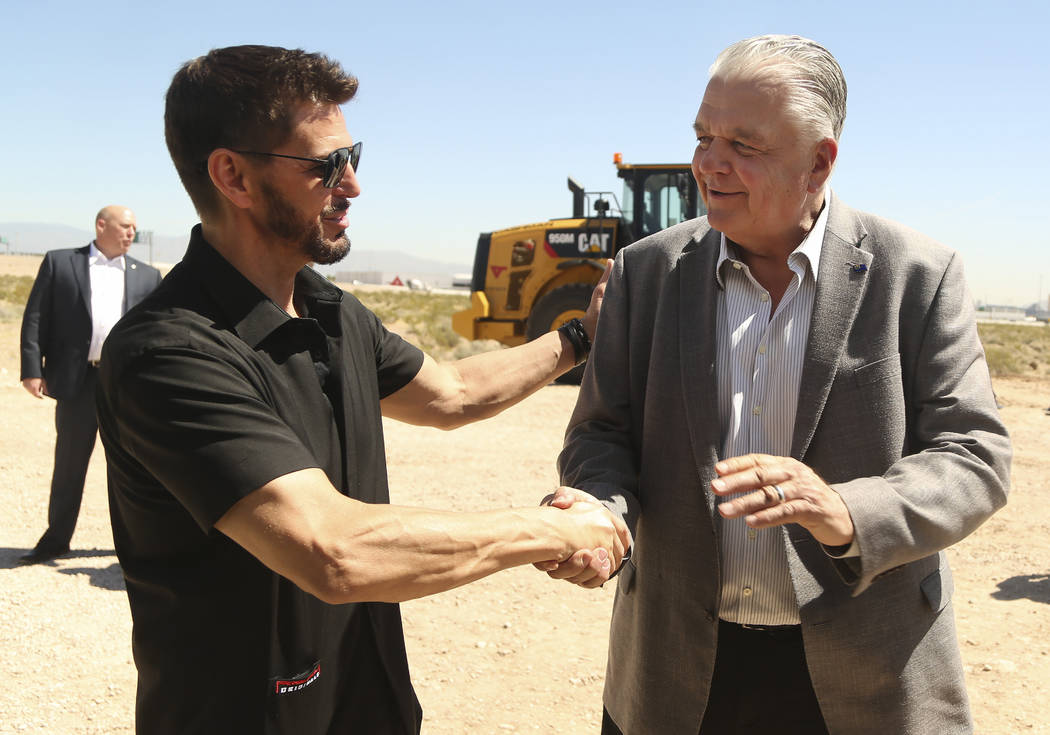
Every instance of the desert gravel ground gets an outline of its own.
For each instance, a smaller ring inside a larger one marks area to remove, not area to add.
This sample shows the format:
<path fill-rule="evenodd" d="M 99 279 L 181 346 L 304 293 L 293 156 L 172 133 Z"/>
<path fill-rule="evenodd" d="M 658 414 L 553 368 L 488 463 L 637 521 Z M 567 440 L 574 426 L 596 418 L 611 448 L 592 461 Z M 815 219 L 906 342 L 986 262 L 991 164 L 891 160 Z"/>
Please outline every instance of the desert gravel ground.
<path fill-rule="evenodd" d="M 0 662 L 6 681 L 0 688 L 0 733 L 133 733 L 135 674 L 130 647 L 131 620 L 108 524 L 104 460 L 100 445 L 93 457 L 73 553 L 50 564 L 23 568 L 16 563 L 44 529 L 53 447 L 53 402 L 33 400 L 18 384 L 18 323 L 0 322 L 0 568 Z M 424 709 L 424 733 L 448 735 L 529 732 L 568 734 L 598 733 L 613 585 L 591 592 L 554 582 L 530 567 L 511 570 L 466 587 L 402 606 L 413 677 Z M 955 609 L 978 734 L 1050 733 L 1050 703 L 1046 697 L 1050 672 L 1050 491 L 1050 417 L 1042 412 L 1050 403 L 1050 383 L 1003 379 L 995 384 L 1015 443 L 1014 482 L 1010 505 L 950 552 L 955 576 Z M 553 463 L 577 392 L 573 387 L 551 386 L 496 419 L 448 433 L 387 422 L 387 449 L 393 503 L 459 510 L 532 505 L 557 485 Z"/>

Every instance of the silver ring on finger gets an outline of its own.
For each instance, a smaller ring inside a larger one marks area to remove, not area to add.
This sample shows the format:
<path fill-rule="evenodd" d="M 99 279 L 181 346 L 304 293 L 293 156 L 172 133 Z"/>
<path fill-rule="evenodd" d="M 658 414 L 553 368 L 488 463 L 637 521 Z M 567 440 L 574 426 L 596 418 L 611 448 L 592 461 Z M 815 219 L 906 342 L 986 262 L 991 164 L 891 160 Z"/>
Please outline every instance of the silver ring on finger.
<path fill-rule="evenodd" d="M 785 493 L 779 485 L 775 484 L 771 486 L 778 497 L 778 503 L 783 503 L 786 499 Z"/>

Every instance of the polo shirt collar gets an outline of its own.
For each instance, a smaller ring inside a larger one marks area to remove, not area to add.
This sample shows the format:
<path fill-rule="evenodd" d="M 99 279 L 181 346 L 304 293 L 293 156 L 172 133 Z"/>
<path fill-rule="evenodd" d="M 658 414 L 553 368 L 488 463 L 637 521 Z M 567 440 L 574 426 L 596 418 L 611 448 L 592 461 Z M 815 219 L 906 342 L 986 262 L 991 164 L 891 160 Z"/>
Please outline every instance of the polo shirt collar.
<path fill-rule="evenodd" d="M 193 228 L 183 261 L 201 280 L 206 290 L 224 312 L 229 324 L 239 337 L 254 348 L 276 330 L 293 318 L 264 294 L 220 254 L 203 236 L 201 226 L 197 225 Z M 309 316 L 326 326 L 342 299 L 342 291 L 307 265 L 296 274 L 295 291 L 305 302 Z"/>

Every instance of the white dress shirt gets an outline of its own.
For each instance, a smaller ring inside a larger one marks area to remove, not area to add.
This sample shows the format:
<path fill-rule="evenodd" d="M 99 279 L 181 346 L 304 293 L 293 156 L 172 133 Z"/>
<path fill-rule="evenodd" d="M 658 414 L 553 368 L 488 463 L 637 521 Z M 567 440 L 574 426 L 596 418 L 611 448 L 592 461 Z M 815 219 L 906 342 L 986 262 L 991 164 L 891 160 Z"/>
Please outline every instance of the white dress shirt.
<path fill-rule="evenodd" d="M 125 275 L 126 263 L 123 254 L 109 260 L 92 241 L 89 251 L 89 265 L 91 300 L 92 336 L 87 359 L 90 363 L 100 360 L 102 346 L 111 329 L 122 316 L 125 293 Z"/>
<path fill-rule="evenodd" d="M 780 456 L 790 455 L 802 371 L 814 301 L 821 249 L 827 222 L 828 200 L 810 232 L 788 257 L 788 266 L 794 274 L 774 314 L 769 293 L 754 279 L 747 265 L 738 259 L 736 248 L 723 234 L 716 275 L 720 287 L 717 299 L 717 367 L 719 417 L 722 440 L 721 459 L 757 452 Z M 722 519 L 721 563 L 722 577 L 719 616 L 724 620 L 744 624 L 777 625 L 798 624 L 800 620 L 787 560 L 785 528 L 749 529 L 742 518 Z"/>

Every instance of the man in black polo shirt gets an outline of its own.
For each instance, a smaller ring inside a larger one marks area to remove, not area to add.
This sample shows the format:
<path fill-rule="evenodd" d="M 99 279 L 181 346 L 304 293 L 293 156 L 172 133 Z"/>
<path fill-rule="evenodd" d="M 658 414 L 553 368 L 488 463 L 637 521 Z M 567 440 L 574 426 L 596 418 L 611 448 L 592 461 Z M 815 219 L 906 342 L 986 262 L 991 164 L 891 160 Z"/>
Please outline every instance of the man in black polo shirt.
<path fill-rule="evenodd" d="M 608 578 L 629 543 L 626 527 L 594 504 L 467 513 L 451 513 L 389 506 L 381 416 L 448 428 L 496 414 L 572 367 L 583 339 L 578 333 L 553 332 L 527 345 L 442 366 L 385 329 L 375 315 L 305 266 L 336 261 L 346 253 L 349 200 L 361 193 L 355 173 L 361 146 L 350 139 L 339 107 L 353 96 L 358 82 L 326 57 L 270 47 L 249 46 L 215 50 L 179 69 L 168 92 L 165 119 L 168 150 L 203 222 L 192 233 L 186 256 L 155 293 L 122 321 L 107 340 L 100 378 L 99 424 L 107 454 L 115 545 L 125 576 L 134 622 L 133 645 L 139 676 L 136 725 L 140 733 L 417 733 L 422 715 L 410 683 L 397 602 L 455 587 L 517 564 L 560 562 L 591 585 Z M 586 327 L 593 334 L 597 303 Z"/>

